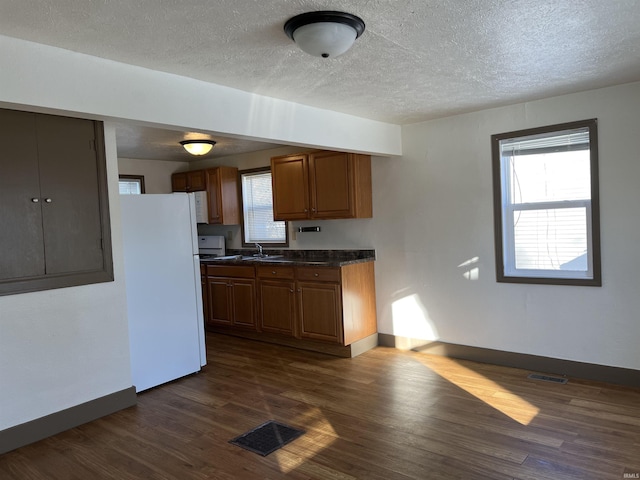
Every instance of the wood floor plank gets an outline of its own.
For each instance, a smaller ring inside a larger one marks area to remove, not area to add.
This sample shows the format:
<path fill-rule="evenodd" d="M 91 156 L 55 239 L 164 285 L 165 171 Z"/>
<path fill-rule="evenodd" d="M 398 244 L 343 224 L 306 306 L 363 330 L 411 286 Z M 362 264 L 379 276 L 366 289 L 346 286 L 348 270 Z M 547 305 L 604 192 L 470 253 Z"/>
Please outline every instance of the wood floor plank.
<path fill-rule="evenodd" d="M 443 480 L 452 478 L 482 480 L 594 480 L 623 478 L 623 473 L 640 474 L 640 390 L 571 378 L 565 386 L 529 380 L 526 371 L 379 347 L 352 359 L 331 356 L 211 333 L 207 335 L 208 364 L 202 372 L 139 394 L 136 406 L 0 456 L 0 480 L 138 479 L 181 480 L 195 479 L 248 480 L 262 479 L 325 480 Z M 265 458 L 233 445 L 228 441 L 271 418 L 307 431 L 304 435 Z"/>

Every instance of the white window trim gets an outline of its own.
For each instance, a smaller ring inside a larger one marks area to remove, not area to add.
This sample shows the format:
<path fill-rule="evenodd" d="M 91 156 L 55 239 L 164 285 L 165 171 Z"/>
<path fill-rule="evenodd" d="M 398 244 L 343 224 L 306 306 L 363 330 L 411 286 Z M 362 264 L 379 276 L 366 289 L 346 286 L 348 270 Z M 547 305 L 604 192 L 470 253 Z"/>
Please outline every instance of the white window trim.
<path fill-rule="evenodd" d="M 243 180 L 245 176 L 271 174 L 270 167 L 256 169 L 241 171 L 239 173 L 240 177 L 241 195 L 240 195 L 242 202 L 242 213 L 243 217 L 242 221 L 241 230 L 242 242 L 243 246 L 252 246 L 256 243 L 272 246 L 288 246 L 288 226 L 287 222 L 283 222 L 284 224 L 285 236 L 284 240 L 256 239 L 246 239 L 247 234 L 246 221 L 246 208 L 244 199 L 245 197 Z"/>

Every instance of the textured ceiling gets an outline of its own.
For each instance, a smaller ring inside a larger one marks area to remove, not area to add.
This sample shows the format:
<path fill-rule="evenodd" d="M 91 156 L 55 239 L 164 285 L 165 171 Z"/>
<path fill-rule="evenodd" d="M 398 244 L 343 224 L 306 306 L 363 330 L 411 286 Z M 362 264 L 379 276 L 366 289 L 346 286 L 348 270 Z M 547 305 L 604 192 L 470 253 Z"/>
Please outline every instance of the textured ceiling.
<path fill-rule="evenodd" d="M 116 136 L 118 157 L 174 161 L 195 161 L 207 158 L 214 158 L 275 148 L 280 145 L 269 143 L 231 138 L 194 132 L 187 132 L 139 126 L 129 123 L 116 123 Z M 187 153 L 178 142 L 190 139 L 209 139 L 217 142 L 211 152 L 204 156 L 193 156 Z"/>
<path fill-rule="evenodd" d="M 0 5 L 0 30 L 1 34 L 224 85 L 259 94 L 397 124 L 404 124 L 485 108 L 640 80 L 640 5 L 638 0 L 441 0 L 355 1 L 277 0 L 1 0 Z M 338 58 L 326 60 L 305 55 L 282 32 L 284 21 L 301 12 L 332 9 L 342 10 L 362 17 L 367 29 L 349 52 Z M 127 137 L 137 137 L 130 130 Z"/>

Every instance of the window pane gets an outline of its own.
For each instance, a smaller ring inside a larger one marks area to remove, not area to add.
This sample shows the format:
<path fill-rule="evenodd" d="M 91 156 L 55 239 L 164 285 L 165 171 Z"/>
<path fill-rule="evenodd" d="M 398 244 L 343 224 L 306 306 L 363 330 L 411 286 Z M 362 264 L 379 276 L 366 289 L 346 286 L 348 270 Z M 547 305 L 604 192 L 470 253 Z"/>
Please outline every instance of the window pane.
<path fill-rule="evenodd" d="M 590 182 L 590 158 L 588 150 L 530 155 L 523 155 L 508 157 L 510 182 L 509 199 L 512 204 L 553 201 L 589 199 L 591 187 Z"/>
<path fill-rule="evenodd" d="M 145 194 L 144 181 L 144 175 L 119 175 L 119 194 Z"/>
<path fill-rule="evenodd" d="M 139 181 L 133 180 L 119 180 L 119 194 L 141 194 L 141 185 Z"/>
<path fill-rule="evenodd" d="M 515 263 L 516 269 L 539 270 L 566 270 L 587 272 L 588 268 L 587 237 L 587 208 L 559 208 L 554 209 L 514 211 Z"/>
<path fill-rule="evenodd" d="M 272 189 L 271 172 L 261 172 L 259 173 L 242 174 L 242 187 L 244 222 L 244 243 L 286 243 L 286 223 L 281 221 L 276 222 L 273 218 Z"/>
<path fill-rule="evenodd" d="M 500 141 L 502 149 L 502 153 L 508 155 L 528 155 L 544 153 L 563 152 L 584 150 L 588 150 L 590 147 L 589 127 L 579 127 L 581 128 L 554 131 L 517 137 L 510 137 Z"/>

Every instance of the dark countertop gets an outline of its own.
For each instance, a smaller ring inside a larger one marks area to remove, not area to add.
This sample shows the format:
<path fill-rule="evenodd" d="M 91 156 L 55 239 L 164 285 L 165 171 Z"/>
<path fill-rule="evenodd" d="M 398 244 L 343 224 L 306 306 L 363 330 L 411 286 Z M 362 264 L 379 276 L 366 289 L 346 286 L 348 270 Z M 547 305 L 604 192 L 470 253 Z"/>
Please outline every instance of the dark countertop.
<path fill-rule="evenodd" d="M 323 266 L 340 267 L 345 265 L 375 261 L 375 250 L 264 250 L 266 257 L 261 258 L 252 256 L 256 253 L 256 249 L 248 250 L 239 250 L 229 249 L 225 257 L 206 259 L 201 259 L 201 263 L 207 264 L 240 265 L 277 265 L 300 266 Z"/>

